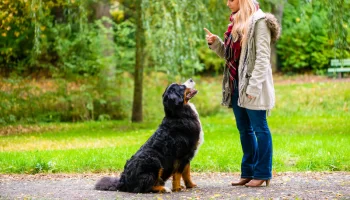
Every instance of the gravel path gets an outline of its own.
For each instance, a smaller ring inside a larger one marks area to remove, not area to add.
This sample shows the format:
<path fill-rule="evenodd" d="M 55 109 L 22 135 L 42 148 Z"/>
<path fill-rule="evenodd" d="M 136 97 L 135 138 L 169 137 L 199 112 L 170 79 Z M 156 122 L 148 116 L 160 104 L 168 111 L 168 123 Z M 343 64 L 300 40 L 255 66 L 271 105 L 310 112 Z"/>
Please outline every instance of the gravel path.
<path fill-rule="evenodd" d="M 251 188 L 247 188 L 243 186 L 236 187 L 230 186 L 230 182 L 239 179 L 239 174 L 235 173 L 192 173 L 192 179 L 200 187 L 175 193 L 161 194 L 154 193 L 144 194 L 134 194 L 121 192 L 105 191 L 97 191 L 93 189 L 94 183 L 101 177 L 108 174 L 48 174 L 26 175 L 0 175 L 0 199 L 64 199 L 66 200 L 73 199 L 154 199 L 158 200 L 165 199 L 318 199 L 350 199 L 350 172 L 306 172 L 300 173 L 289 172 L 285 173 L 276 173 L 269 187 Z M 167 180 L 166 186 L 171 187 L 171 180 Z"/>

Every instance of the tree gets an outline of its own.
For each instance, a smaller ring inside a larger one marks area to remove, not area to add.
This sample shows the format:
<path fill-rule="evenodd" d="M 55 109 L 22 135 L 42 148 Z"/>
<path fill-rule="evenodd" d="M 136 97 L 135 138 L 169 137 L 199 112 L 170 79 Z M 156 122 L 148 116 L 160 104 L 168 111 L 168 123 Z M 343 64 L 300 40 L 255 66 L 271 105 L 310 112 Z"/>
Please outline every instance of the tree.
<path fill-rule="evenodd" d="M 142 20 L 142 0 L 136 0 L 136 39 L 136 61 L 134 75 L 134 94 L 133 101 L 132 118 L 132 122 L 141 122 L 143 119 L 142 105 L 143 85 L 143 81 L 144 59 L 145 55 L 144 48 L 145 43 L 144 30 Z"/>
<path fill-rule="evenodd" d="M 206 45 L 204 27 L 208 27 L 211 22 L 206 2 L 201 0 L 170 0 L 166 1 L 160 0 L 144 0 L 142 6 L 144 27 L 145 27 L 146 48 L 148 52 L 150 64 L 150 68 L 155 70 L 164 72 L 169 75 L 169 80 L 174 80 L 175 75 L 189 76 L 202 69 L 203 67 L 198 58 L 197 51 L 198 45 Z"/>
<path fill-rule="evenodd" d="M 100 1 L 93 4 L 93 6 L 95 13 L 95 19 L 100 20 L 98 19 L 103 19 L 103 27 L 100 27 L 101 31 L 100 29 L 101 34 L 103 34 L 105 39 L 100 41 L 101 42 L 101 46 L 105 47 L 102 53 L 105 58 L 109 59 L 109 62 L 104 62 L 100 73 L 102 81 L 102 84 L 106 86 L 108 88 L 114 87 L 115 85 L 116 68 L 116 64 L 113 58 L 114 58 L 114 47 L 115 45 L 113 37 L 112 25 L 110 10 L 110 4 L 109 2 L 104 0 L 105 1 Z"/>
<path fill-rule="evenodd" d="M 271 11 L 275 16 L 280 24 L 281 27 L 282 25 L 283 13 L 284 5 L 283 1 L 275 4 L 271 3 L 272 10 Z M 271 49 L 271 63 L 273 72 L 277 72 L 278 70 L 278 62 L 277 49 L 277 45 L 275 44 L 274 43 Z"/>
<path fill-rule="evenodd" d="M 174 80 L 175 75 L 193 75 L 196 70 L 200 70 L 202 66 L 199 62 L 196 50 L 199 41 L 204 41 L 204 36 L 203 27 L 205 27 L 204 20 L 207 15 L 206 7 L 201 0 L 171 0 L 167 1 L 157 0 L 153 1 L 147 0 L 136 0 L 135 8 L 136 38 L 136 60 L 134 76 L 134 94 L 132 116 L 132 122 L 138 122 L 142 121 L 142 87 L 143 75 L 146 64 L 144 63 L 149 61 L 150 65 L 147 68 L 158 71 L 166 72 L 169 76 L 169 80 Z"/>
<path fill-rule="evenodd" d="M 340 53 L 340 57 L 344 57 L 346 54 L 350 52 L 350 47 L 349 43 L 348 34 L 350 23 L 350 12 L 349 14 L 350 6 L 350 0 L 322 0 L 326 7 L 328 7 L 328 15 L 330 27 L 329 31 L 329 36 L 334 39 L 334 46 L 336 50 L 340 50 L 341 54 Z"/>
<path fill-rule="evenodd" d="M 264 0 L 266 1 L 261 1 L 261 5 L 260 6 L 267 11 L 270 12 L 276 17 L 282 28 L 282 23 L 284 7 L 285 3 L 287 3 L 287 1 L 285 0 L 281 1 L 279 0 Z M 279 69 L 278 70 L 279 62 L 278 64 L 277 45 L 275 44 L 273 44 L 271 50 L 271 65 L 273 72 L 277 72 Z"/>

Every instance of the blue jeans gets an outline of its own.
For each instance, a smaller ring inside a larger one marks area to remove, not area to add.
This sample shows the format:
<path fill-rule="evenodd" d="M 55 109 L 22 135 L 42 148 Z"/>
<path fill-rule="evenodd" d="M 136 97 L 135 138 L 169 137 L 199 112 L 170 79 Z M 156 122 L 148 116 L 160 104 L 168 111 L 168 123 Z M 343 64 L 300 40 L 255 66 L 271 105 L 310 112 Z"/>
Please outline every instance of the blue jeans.
<path fill-rule="evenodd" d="M 237 104 L 238 99 L 239 95 L 236 87 L 232 97 L 232 106 L 236 121 L 236 124 L 240 134 L 240 139 L 242 147 L 243 152 L 243 156 L 241 166 L 241 178 L 251 178 L 261 180 L 267 180 L 272 178 L 272 139 L 270 131 L 267 124 L 266 115 L 266 110 L 252 110 L 240 107 Z"/>

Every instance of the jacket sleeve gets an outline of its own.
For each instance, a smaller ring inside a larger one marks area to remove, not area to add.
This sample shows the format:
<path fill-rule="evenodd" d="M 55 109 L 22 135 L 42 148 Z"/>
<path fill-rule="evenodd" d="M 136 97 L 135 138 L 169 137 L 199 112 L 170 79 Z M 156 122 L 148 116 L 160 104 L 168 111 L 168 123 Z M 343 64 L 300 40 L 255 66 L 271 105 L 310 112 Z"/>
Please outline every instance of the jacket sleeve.
<path fill-rule="evenodd" d="M 270 55 L 271 49 L 270 45 L 271 39 L 271 34 L 269 29 L 264 19 L 257 21 L 254 34 L 254 39 L 256 50 L 256 58 L 254 67 L 252 73 L 251 77 L 250 77 L 246 92 L 249 95 L 256 97 L 260 95 L 262 90 L 262 85 L 263 83 L 266 79 L 268 71 L 268 69 L 270 66 Z"/>
<path fill-rule="evenodd" d="M 215 52 L 219 57 L 224 58 L 225 56 L 225 50 L 223 41 L 217 36 L 216 36 L 217 38 L 213 44 L 209 45 L 209 48 Z"/>

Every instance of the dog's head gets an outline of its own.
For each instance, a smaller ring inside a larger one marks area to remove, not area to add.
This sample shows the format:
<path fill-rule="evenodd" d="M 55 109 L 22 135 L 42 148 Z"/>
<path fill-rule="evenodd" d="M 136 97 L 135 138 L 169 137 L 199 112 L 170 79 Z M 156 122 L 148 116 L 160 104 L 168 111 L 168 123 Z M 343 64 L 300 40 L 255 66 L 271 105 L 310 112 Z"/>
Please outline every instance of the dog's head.
<path fill-rule="evenodd" d="M 192 98 L 196 95 L 198 91 L 194 89 L 195 83 L 191 78 L 184 83 L 182 84 L 178 84 L 174 83 L 167 87 L 164 93 L 163 94 L 163 101 L 164 109 L 166 113 L 166 115 L 173 115 L 183 108 L 189 101 Z"/>

